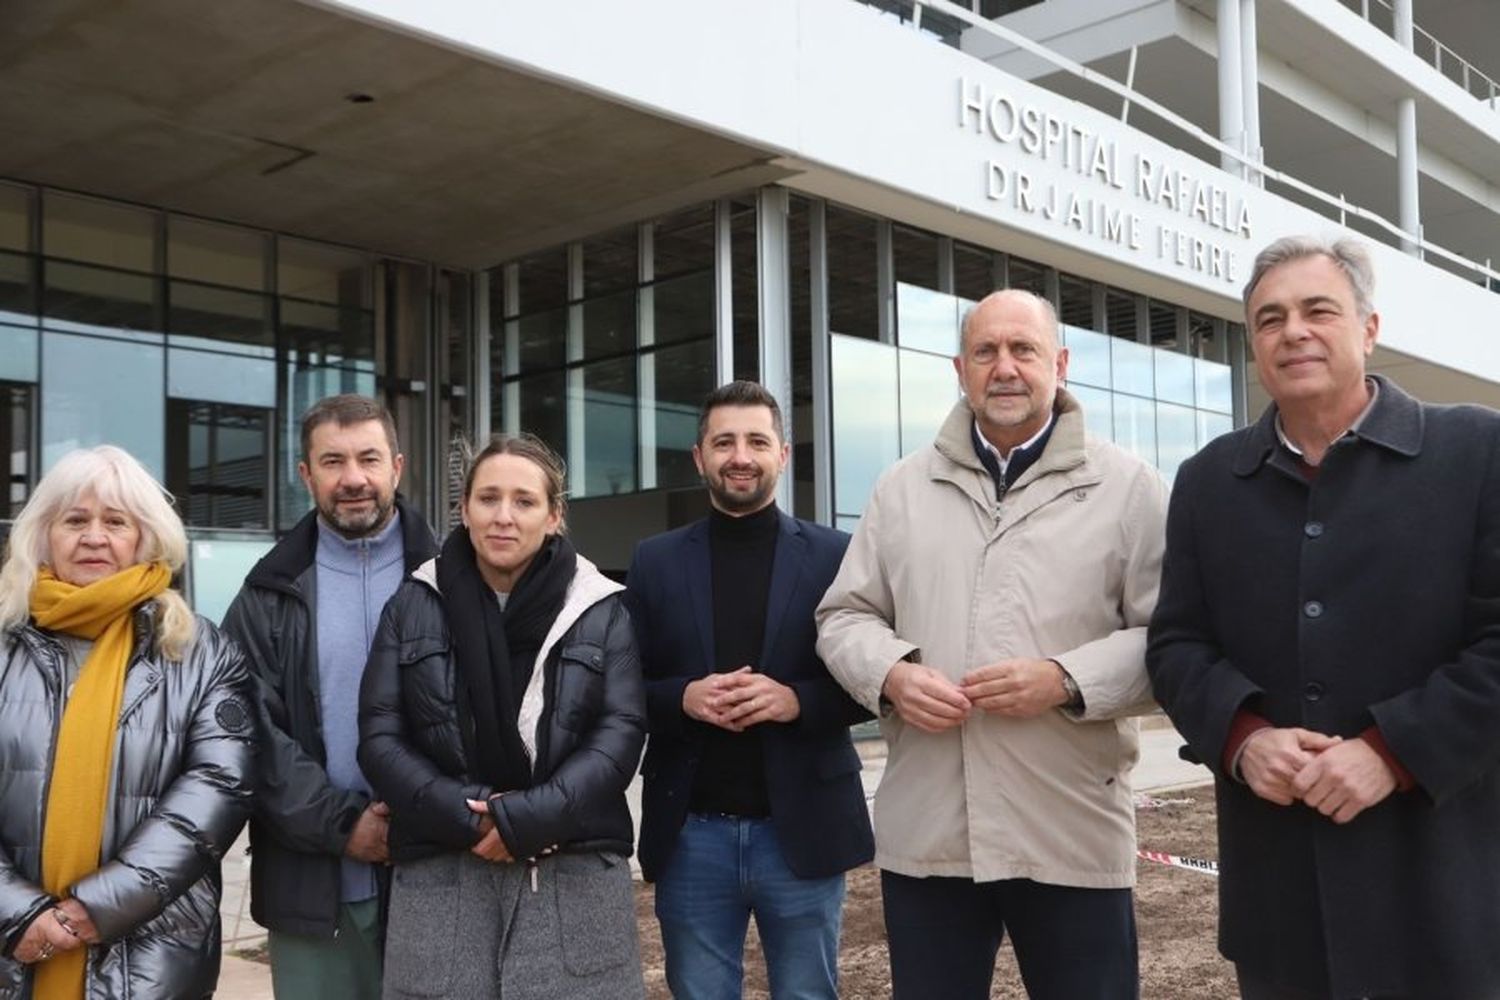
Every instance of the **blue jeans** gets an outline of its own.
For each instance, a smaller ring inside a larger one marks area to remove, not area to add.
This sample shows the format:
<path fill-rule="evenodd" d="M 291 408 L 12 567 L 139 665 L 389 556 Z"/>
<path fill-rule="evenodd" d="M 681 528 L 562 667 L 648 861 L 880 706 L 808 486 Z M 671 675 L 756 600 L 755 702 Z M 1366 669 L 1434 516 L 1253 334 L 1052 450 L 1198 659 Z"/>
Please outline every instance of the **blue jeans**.
<path fill-rule="evenodd" d="M 674 852 L 656 885 L 655 908 L 662 932 L 668 985 L 676 1000 L 738 1000 L 742 992 L 744 943 L 750 915 L 754 915 L 765 955 L 773 1000 L 837 999 L 837 958 L 844 892 L 844 875 L 813 879 L 798 878 L 785 864 L 773 823 L 768 819 L 748 819 L 718 815 L 689 814 L 684 824 Z"/>

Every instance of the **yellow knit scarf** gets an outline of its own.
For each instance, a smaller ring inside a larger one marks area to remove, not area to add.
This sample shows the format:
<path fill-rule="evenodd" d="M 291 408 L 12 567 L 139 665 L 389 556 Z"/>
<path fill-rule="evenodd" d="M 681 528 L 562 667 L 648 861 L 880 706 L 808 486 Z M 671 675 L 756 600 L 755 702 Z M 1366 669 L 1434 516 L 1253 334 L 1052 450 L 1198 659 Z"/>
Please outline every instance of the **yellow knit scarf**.
<path fill-rule="evenodd" d="M 166 566 L 160 562 L 134 565 L 82 588 L 63 581 L 42 568 L 30 596 L 30 612 L 38 627 L 93 640 L 92 647 L 64 709 L 55 749 L 42 838 L 42 883 L 47 892 L 62 898 L 79 879 L 99 868 L 112 766 L 112 757 L 126 673 L 133 642 L 132 609 L 167 590 L 172 576 Z M 84 994 L 87 948 L 60 953 L 38 966 L 33 991 L 34 1000 L 81 1000 Z"/>

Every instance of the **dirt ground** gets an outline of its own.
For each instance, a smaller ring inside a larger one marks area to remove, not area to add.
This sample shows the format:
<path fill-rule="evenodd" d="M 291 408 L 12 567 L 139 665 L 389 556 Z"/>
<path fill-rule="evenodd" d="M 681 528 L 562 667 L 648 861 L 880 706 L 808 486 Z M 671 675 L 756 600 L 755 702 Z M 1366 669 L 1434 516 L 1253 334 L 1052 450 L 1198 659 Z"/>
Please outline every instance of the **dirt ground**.
<path fill-rule="evenodd" d="M 1219 956 L 1214 944 L 1217 911 L 1215 878 L 1200 872 L 1140 861 L 1136 901 L 1143 1000 L 1217 1000 L 1236 996 L 1232 967 Z M 847 1000 L 884 1000 L 890 992 L 878 873 L 870 866 L 849 873 L 840 959 L 841 996 Z M 1143 849 L 1196 858 L 1216 858 L 1212 787 L 1207 786 L 1157 796 L 1155 808 L 1138 808 L 1138 841 Z M 653 1000 L 668 1000 L 659 930 L 653 915 L 653 889 L 646 884 L 638 888 L 637 903 L 648 995 Z M 991 998 L 1026 998 L 1008 943 L 1001 952 Z M 747 953 L 746 1000 L 770 997 L 753 925 Z"/>
<path fill-rule="evenodd" d="M 1200 872 L 1140 861 L 1136 902 L 1143 1000 L 1227 1000 L 1236 996 L 1232 967 L 1218 955 L 1215 945 L 1217 909 L 1215 878 Z M 869 865 L 850 873 L 847 885 L 840 963 L 841 995 L 846 1000 L 885 1000 L 890 991 L 878 872 Z M 1145 799 L 1137 812 L 1139 845 L 1144 849 L 1192 858 L 1213 859 L 1216 855 L 1212 786 L 1204 786 Z M 654 917 L 652 886 L 637 885 L 637 909 L 646 982 L 650 1000 L 671 1000 L 666 986 L 659 928 Z M 746 955 L 746 1000 L 769 1000 L 766 976 L 753 923 Z M 1000 956 L 991 998 L 1024 1000 L 1025 995 L 1008 942 Z M 263 949 L 239 954 L 257 961 L 267 960 Z"/>

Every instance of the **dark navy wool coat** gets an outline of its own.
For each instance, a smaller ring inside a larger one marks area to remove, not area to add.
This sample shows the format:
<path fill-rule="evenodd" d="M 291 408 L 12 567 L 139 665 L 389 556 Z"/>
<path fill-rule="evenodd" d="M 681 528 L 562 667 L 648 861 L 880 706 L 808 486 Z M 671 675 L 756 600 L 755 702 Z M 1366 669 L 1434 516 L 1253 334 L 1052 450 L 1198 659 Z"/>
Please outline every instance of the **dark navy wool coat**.
<path fill-rule="evenodd" d="M 1500 442 L 1500 414 L 1475 406 L 1425 406 L 1381 379 L 1378 400 L 1358 431 L 1330 447 L 1316 479 L 1306 480 L 1274 432 L 1274 406 L 1255 425 L 1219 438 L 1181 467 L 1171 502 L 1161 596 L 1150 630 L 1148 664 L 1156 695 L 1196 755 L 1216 770 L 1221 860 L 1221 951 L 1262 979 L 1340 997 L 1395 995 L 1452 999 L 1500 996 Z M 1231 721 L 1241 707 L 1259 713 L 1278 726 L 1301 726 L 1350 739 L 1373 724 L 1417 782 L 1340 827 L 1300 802 L 1284 808 L 1259 799 L 1243 784 L 1218 772 Z"/>
<path fill-rule="evenodd" d="M 773 561 L 763 651 L 756 668 L 796 690 L 802 714 L 791 723 L 763 723 L 760 727 L 773 822 L 787 866 L 801 878 L 829 877 L 871 860 L 875 849 L 860 775 L 861 761 L 850 740 L 849 726 L 870 717 L 835 682 L 816 653 L 814 611 L 835 576 L 848 543 L 847 534 L 782 514 Z M 647 691 L 649 740 L 643 764 L 642 818 L 639 856 L 645 879 L 655 881 L 670 859 L 688 811 L 688 801 L 707 724 L 685 717 L 681 707 L 686 684 L 712 671 L 714 648 L 709 545 L 706 519 L 648 539 L 637 546 L 624 595 L 636 630 Z"/>

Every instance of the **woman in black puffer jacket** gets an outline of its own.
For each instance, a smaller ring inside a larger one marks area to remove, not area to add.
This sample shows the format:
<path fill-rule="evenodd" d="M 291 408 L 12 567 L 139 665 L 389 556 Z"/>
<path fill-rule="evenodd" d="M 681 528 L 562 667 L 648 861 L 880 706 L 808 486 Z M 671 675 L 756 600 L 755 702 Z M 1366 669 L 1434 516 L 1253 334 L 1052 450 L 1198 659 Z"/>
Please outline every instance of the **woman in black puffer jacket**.
<path fill-rule="evenodd" d="M 390 849 L 395 868 L 387 931 L 385 997 L 625 998 L 644 996 L 629 866 L 634 831 L 625 797 L 645 740 L 644 688 L 630 624 L 616 585 L 576 552 L 563 534 L 564 484 L 561 462 L 540 439 L 498 436 L 476 458 L 464 482 L 463 524 L 448 537 L 439 556 L 416 570 L 386 606 L 361 689 L 359 764 L 377 794 L 391 809 Z"/>

